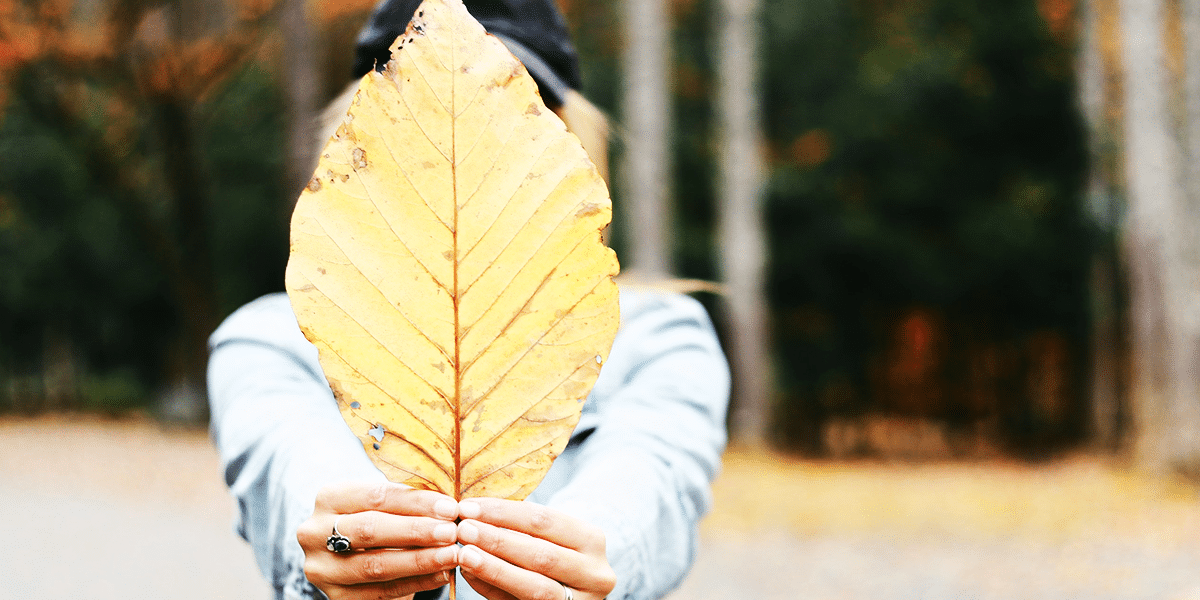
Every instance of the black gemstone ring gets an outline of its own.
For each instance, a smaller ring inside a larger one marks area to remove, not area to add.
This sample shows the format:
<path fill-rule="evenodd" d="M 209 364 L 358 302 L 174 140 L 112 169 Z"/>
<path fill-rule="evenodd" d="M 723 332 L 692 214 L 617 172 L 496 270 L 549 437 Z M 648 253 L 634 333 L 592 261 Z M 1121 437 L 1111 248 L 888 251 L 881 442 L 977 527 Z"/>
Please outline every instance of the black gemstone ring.
<path fill-rule="evenodd" d="M 350 540 L 339 532 L 337 526 L 338 522 L 343 515 L 338 515 L 334 523 L 331 534 L 326 541 L 327 549 L 332 552 L 337 553 L 343 553 L 351 550 L 351 545 Z"/>

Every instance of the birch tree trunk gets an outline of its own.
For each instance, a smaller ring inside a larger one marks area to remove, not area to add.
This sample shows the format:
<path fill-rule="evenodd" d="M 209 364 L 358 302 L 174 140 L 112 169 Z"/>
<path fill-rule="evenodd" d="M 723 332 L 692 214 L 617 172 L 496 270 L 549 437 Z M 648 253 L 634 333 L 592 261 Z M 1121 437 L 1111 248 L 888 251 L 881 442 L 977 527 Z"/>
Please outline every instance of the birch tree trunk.
<path fill-rule="evenodd" d="M 1174 231 L 1178 236 L 1182 257 L 1180 285 L 1174 304 L 1180 326 L 1177 339 L 1176 368 L 1181 378 L 1181 392 L 1177 397 L 1174 414 L 1178 428 L 1176 438 L 1176 466 L 1193 474 L 1200 473 L 1200 219 L 1200 113 L 1200 0 L 1183 0 L 1184 80 L 1185 124 L 1187 167 L 1185 174 L 1187 185 L 1183 204 L 1174 222 Z"/>
<path fill-rule="evenodd" d="M 718 77 L 717 104 L 719 145 L 718 194 L 720 272 L 726 286 L 730 325 L 730 352 L 734 378 L 732 409 L 733 434 L 744 443 L 761 446 L 767 440 L 770 412 L 771 368 L 767 337 L 768 308 L 764 298 L 765 288 L 766 247 L 762 212 L 763 172 L 758 85 L 759 6 L 757 0 L 721 0 L 718 15 L 719 33 L 716 51 Z"/>
<path fill-rule="evenodd" d="M 1166 61 L 1164 37 L 1166 26 L 1163 0 L 1122 0 L 1120 14 L 1125 62 L 1125 161 L 1130 200 L 1125 245 L 1131 280 L 1131 312 L 1133 371 L 1131 394 L 1136 457 L 1142 465 L 1152 470 L 1196 469 L 1200 415 L 1197 333 L 1196 303 L 1197 275 L 1194 247 L 1196 223 L 1190 207 L 1183 163 L 1185 148 L 1171 117 L 1171 80 Z M 1200 67 L 1190 60 L 1187 71 Z M 1196 44 L 1193 35 L 1187 46 Z"/>
<path fill-rule="evenodd" d="M 667 242 L 668 206 L 671 190 L 670 180 L 671 172 L 669 127 L 671 122 L 670 69 L 671 54 L 666 0 L 625 0 L 624 30 L 627 43 L 624 58 L 624 121 L 628 132 L 624 157 L 623 184 L 625 193 L 629 256 L 627 271 L 652 280 L 666 277 L 671 271 L 670 247 Z"/>

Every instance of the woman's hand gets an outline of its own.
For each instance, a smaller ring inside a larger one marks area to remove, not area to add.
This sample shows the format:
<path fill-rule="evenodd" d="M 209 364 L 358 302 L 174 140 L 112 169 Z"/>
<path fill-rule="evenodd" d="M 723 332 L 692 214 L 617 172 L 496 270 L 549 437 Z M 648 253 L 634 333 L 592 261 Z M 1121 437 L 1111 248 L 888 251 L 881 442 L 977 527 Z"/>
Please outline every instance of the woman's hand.
<path fill-rule="evenodd" d="M 448 496 L 393 483 L 350 483 L 326 487 L 317 494 L 313 516 L 298 527 L 297 538 L 305 554 L 305 575 L 332 600 L 375 600 L 401 598 L 419 591 L 436 588 L 449 583 L 458 561 L 457 530 L 458 504 Z M 326 548 L 326 541 L 334 527 L 336 518 L 339 533 L 350 540 L 352 550 L 336 554 Z"/>
<path fill-rule="evenodd" d="M 490 600 L 563 600 L 567 595 L 564 586 L 571 588 L 574 600 L 601 600 L 615 587 L 615 573 L 606 560 L 604 534 L 598 528 L 560 512 L 537 504 L 495 499 L 479 498 L 459 502 L 458 511 L 463 519 L 458 526 L 457 538 L 464 546 L 458 555 L 463 577 L 478 592 Z"/>

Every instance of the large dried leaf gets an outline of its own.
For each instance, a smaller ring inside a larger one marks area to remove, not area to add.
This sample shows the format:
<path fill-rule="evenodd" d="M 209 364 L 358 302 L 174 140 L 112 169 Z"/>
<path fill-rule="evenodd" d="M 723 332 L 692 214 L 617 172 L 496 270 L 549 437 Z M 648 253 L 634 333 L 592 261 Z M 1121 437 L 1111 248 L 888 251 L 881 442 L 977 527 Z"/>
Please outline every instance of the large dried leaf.
<path fill-rule="evenodd" d="M 297 203 L 292 223 L 292 251 L 286 275 L 287 289 L 303 332 L 314 344 L 345 419 L 377 466 L 392 480 L 462 498 L 486 496 L 521 499 L 534 489 L 565 445 L 611 345 L 618 321 L 615 255 L 601 243 L 600 230 L 609 222 L 611 210 L 606 188 L 578 142 L 537 96 L 535 83 L 496 37 L 489 37 L 458 0 L 426 0 L 394 50 L 385 72 L 366 75 L 343 123 L 323 151 L 315 176 Z"/>

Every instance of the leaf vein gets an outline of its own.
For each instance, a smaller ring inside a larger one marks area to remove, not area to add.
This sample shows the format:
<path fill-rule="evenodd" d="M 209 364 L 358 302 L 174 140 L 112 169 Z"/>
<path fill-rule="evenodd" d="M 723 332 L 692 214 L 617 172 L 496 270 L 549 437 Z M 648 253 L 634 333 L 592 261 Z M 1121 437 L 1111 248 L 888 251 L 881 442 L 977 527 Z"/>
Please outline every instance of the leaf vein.
<path fill-rule="evenodd" d="M 557 419 L 538 421 L 527 418 L 528 413 L 539 404 L 548 398 L 566 382 L 570 380 L 577 373 L 586 366 L 594 359 L 589 358 L 582 363 L 561 380 L 548 392 L 541 398 L 532 404 L 525 412 L 512 422 L 507 425 L 485 443 L 474 453 L 463 461 L 464 465 L 468 464 L 485 451 L 498 439 L 511 429 L 512 425 L 517 421 L 524 419 L 530 422 L 546 423 L 564 420 L 577 415 L 570 415 Z"/>
<path fill-rule="evenodd" d="M 425 129 L 422 119 L 416 118 L 416 114 L 409 103 L 407 98 L 400 89 L 398 82 L 396 86 L 398 93 L 409 114 L 413 116 L 413 121 L 421 132 L 443 159 L 449 163 L 453 164 L 451 157 L 446 156 L 442 149 L 438 147 L 433 138 Z M 441 102 L 440 97 L 436 100 L 446 113 L 451 114 Z M 417 71 L 422 74 L 424 80 L 424 75 L 418 67 Z M 426 79 L 426 86 L 430 85 Z"/>
<path fill-rule="evenodd" d="M 322 230 L 326 232 L 326 235 L 348 260 L 350 266 L 354 268 L 360 275 L 369 282 L 374 289 L 389 307 L 403 318 L 416 332 L 433 346 L 447 361 L 451 360 L 447 352 L 441 346 L 431 339 L 425 331 L 414 323 L 400 307 L 392 304 L 392 302 L 384 296 L 377 283 L 367 276 L 366 272 L 362 270 L 348 254 L 338 239 L 337 239 L 325 229 L 324 225 L 318 219 L 317 224 Z M 387 349 L 387 345 L 373 335 L 375 334 L 362 327 L 366 331 L 385 349 Z M 349 316 L 349 312 L 344 309 L 331 298 L 322 291 L 322 294 L 332 301 Z M 357 323 L 359 321 L 350 316 Z M 424 381 L 424 377 L 420 378 Z M 312 283 L 316 286 L 315 282 Z M 416 375 L 415 371 L 412 372 Z M 436 284 L 436 278 L 434 280 Z"/>
<path fill-rule="evenodd" d="M 388 227 L 388 228 L 415 263 L 419 265 L 438 287 L 450 294 L 450 291 L 416 255 L 411 249 L 388 219 L 383 215 L 383 211 L 376 202 L 365 182 L 363 182 L 361 177 L 356 170 L 355 174 L 360 176 L 360 180 L 367 194 L 367 199 L 375 208 Z M 319 219 L 314 220 L 332 241 L 342 250 L 342 247 L 325 228 Z M 402 256 L 394 252 L 387 253 L 397 256 Z M 358 220 L 354 220 L 356 222 L 368 224 Z M 348 255 L 346 260 L 350 260 Z M 346 254 L 343 248 L 343 254 Z M 371 225 L 377 228 L 377 226 Z"/>
<path fill-rule="evenodd" d="M 327 343 L 323 345 L 328 351 L 344 363 L 352 370 L 377 389 L 386 395 L 391 396 L 383 388 L 383 386 L 351 364 L 345 357 L 331 346 Z M 402 408 L 418 422 L 422 424 L 436 439 L 449 446 L 438 434 L 433 427 L 426 423 L 406 406 L 401 403 L 392 403 Z M 441 396 L 441 392 L 434 386 L 422 379 L 434 392 Z M 398 361 L 403 365 L 411 370 L 403 361 Z"/>
<path fill-rule="evenodd" d="M 480 396 L 464 414 L 468 413 L 491 394 L 500 385 L 510 372 L 518 366 L 525 358 L 529 356 L 530 352 L 539 345 L 541 341 L 581 303 L 594 292 L 597 287 L 605 280 L 601 277 L 592 288 L 575 302 L 568 310 L 546 329 L 538 339 L 527 347 L 522 355 L 499 376 L 494 384 Z M 473 364 L 463 369 L 464 373 L 471 366 L 473 366 Z M 482 351 L 476 358 L 485 354 Z"/>
<path fill-rule="evenodd" d="M 461 491 L 461 497 L 466 497 L 467 492 L 474 487 L 493 475 L 514 464 L 522 459 L 540 452 L 554 444 L 555 440 L 551 441 L 525 454 L 518 457 L 511 462 L 481 476 Z"/>
<path fill-rule="evenodd" d="M 407 171 L 400 160 L 396 160 L 396 155 L 383 132 L 380 126 L 376 123 L 376 138 L 381 140 L 387 150 L 398 170 L 405 178 L 415 193 L 421 200 L 432 216 L 448 230 L 452 230 L 451 226 L 444 221 L 430 204 L 418 187 L 412 177 Z M 360 174 L 360 182 L 362 182 L 365 190 L 367 188 L 366 183 L 362 179 Z M 394 232 L 396 231 L 389 220 L 385 219 Z M 352 167 L 356 174 L 359 174 L 357 167 Z M 370 192 L 368 188 L 368 196 L 370 196 Z M 375 204 L 373 198 L 371 203 Z M 398 233 L 396 237 L 400 237 Z M 376 205 L 377 210 L 379 205 Z M 410 115 L 412 114 L 410 109 Z"/>
<path fill-rule="evenodd" d="M 563 254 L 559 260 L 547 273 L 539 283 L 537 287 L 532 291 L 524 304 L 517 310 L 513 314 L 509 320 L 501 329 L 498 335 L 501 335 L 508 331 L 511 326 L 524 310 L 532 301 L 567 258 L 569 258 L 572 252 L 582 244 L 585 240 L 581 239 L 576 244 Z M 504 296 L 528 264 L 525 264 L 518 271 L 502 290 L 499 296 Z M 480 353 L 473 357 L 463 369 L 464 371 L 468 370 L 481 355 L 487 351 L 485 347 Z M 490 308 L 466 329 L 468 331 L 476 325 L 495 305 L 494 303 Z M 591 289 L 583 295 L 585 297 L 591 293 Z M 569 313 L 565 313 L 560 319 L 565 317 Z M 538 251 L 540 251 L 542 246 L 539 246 Z M 542 245 L 546 243 L 547 239 Z"/>
<path fill-rule="evenodd" d="M 480 236 L 463 256 L 463 261 L 466 261 L 478 246 L 494 228 L 504 213 L 504 208 L 501 211 L 497 212 L 496 216 Z M 550 143 L 545 146 L 538 155 L 532 164 L 535 165 L 548 153 L 550 148 L 554 144 Z M 483 185 L 484 180 L 480 180 L 480 184 L 464 204 L 464 208 L 470 204 L 478 194 Z M 562 179 L 541 198 L 541 202 L 538 203 L 539 207 L 544 203 L 545 198 L 550 196 L 553 192 L 557 190 L 557 186 L 566 178 L 565 174 Z M 495 166 L 499 161 L 499 156 L 504 155 L 501 152 L 498 156 L 491 169 L 489 169 L 489 175 L 494 170 Z M 514 126 L 513 132 L 509 139 L 510 140 L 515 137 L 516 127 Z M 501 253 L 511 244 L 512 240 L 510 239 L 509 244 L 505 244 L 505 248 L 501 249 Z M 504 147 L 506 148 L 509 142 L 507 139 Z M 482 276 L 486 269 L 479 274 Z M 510 197 L 506 200 L 511 200 L 511 195 Z M 471 282 L 473 285 L 474 281 Z"/>
<path fill-rule="evenodd" d="M 509 239 L 501 250 L 495 254 L 498 258 L 515 242 L 522 232 L 527 230 L 528 221 L 522 223 L 522 226 Z M 490 269 L 501 261 L 493 260 L 475 277 L 473 281 L 469 282 L 463 292 L 464 295 L 470 291 L 474 284 L 478 282 Z M 568 213 L 563 216 L 548 233 L 546 237 L 538 246 L 538 252 L 551 239 L 554 237 L 554 233 L 561 224 L 571 217 L 572 213 Z M 496 219 L 480 237 L 480 240 L 464 255 L 461 262 L 466 262 L 472 252 L 489 232 L 493 229 L 495 225 L 499 220 L 499 213 Z M 545 205 L 545 199 L 555 192 L 562 181 L 561 179 L 539 202 L 539 209 Z M 514 280 L 523 270 L 525 265 L 522 265 L 522 269 L 517 271 L 513 276 Z M 563 181 L 573 170 L 569 170 L 563 175 Z M 586 190 L 590 194 L 592 190 Z"/>
<path fill-rule="evenodd" d="M 515 136 L 517 126 L 514 124 L 509 130 L 508 134 L 496 155 L 493 159 L 488 171 L 483 174 L 475 188 L 467 198 L 463 205 L 458 207 L 458 210 L 463 211 L 469 206 L 478 194 L 483 185 L 489 178 L 495 170 L 497 166 L 500 162 L 498 158 L 505 155 L 505 151 Z M 484 234 L 488 233 L 498 218 L 500 213 L 498 212 L 496 217 L 485 231 Z M 482 236 L 472 246 L 468 253 L 482 240 Z M 545 150 L 541 153 L 544 154 Z"/>

